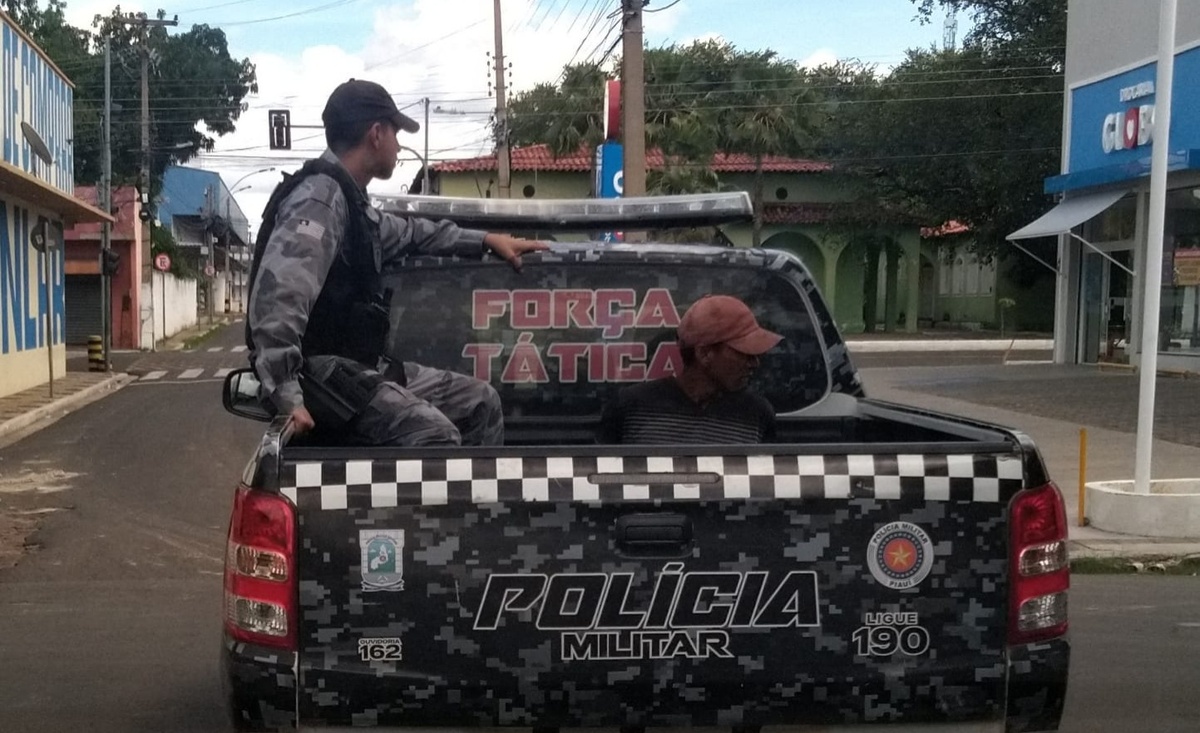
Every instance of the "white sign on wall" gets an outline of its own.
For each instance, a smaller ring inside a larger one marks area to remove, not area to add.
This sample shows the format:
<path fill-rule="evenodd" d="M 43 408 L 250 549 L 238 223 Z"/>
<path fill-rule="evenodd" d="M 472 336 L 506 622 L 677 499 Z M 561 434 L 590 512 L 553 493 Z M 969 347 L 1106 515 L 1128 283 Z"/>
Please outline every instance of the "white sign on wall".
<path fill-rule="evenodd" d="M 1127 150 L 1145 146 L 1151 143 L 1153 139 L 1154 115 L 1154 105 L 1141 105 L 1124 111 L 1110 114 L 1104 118 L 1102 137 L 1103 150 L 1107 154 L 1122 150 Z"/>

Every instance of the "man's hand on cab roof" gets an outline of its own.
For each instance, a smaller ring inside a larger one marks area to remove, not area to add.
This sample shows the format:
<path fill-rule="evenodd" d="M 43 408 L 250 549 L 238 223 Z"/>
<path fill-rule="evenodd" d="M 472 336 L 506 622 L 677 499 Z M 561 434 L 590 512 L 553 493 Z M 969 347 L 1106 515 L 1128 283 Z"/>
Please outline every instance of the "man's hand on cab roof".
<path fill-rule="evenodd" d="M 488 233 L 484 238 L 484 245 L 494 253 L 512 265 L 515 270 L 521 271 L 521 255 L 528 252 L 541 251 L 548 249 L 549 245 L 544 242 L 517 238 L 510 235 L 493 233 Z"/>

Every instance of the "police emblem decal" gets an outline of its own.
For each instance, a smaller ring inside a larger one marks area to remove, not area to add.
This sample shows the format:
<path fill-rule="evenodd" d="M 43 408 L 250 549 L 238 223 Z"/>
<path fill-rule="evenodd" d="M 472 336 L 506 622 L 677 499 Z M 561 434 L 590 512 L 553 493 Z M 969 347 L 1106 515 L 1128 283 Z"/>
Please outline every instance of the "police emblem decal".
<path fill-rule="evenodd" d="M 892 522 L 878 529 L 874 534 L 868 546 L 867 561 L 872 576 L 881 584 L 891 589 L 902 590 L 915 587 L 927 577 L 933 565 L 933 545 L 927 533 L 917 525 L 906 522 Z"/>
<path fill-rule="evenodd" d="M 359 530 L 359 542 L 361 557 L 362 591 L 404 591 L 403 566 L 403 552 L 405 541 L 405 534 L 403 530 Z"/>

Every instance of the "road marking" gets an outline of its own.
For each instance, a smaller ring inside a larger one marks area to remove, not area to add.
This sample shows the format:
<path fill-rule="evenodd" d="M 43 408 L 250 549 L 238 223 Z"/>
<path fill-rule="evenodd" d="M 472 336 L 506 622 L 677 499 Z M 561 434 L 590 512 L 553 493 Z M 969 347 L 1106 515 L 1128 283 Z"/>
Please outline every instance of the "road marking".
<path fill-rule="evenodd" d="M 215 347 L 207 349 L 208 353 L 214 353 L 222 351 L 224 347 Z"/>
<path fill-rule="evenodd" d="M 223 368 L 216 371 L 215 377 L 219 379 L 223 379 L 233 370 L 230 368 Z"/>
<path fill-rule="evenodd" d="M 82 474 L 55 469 L 54 470 L 37 472 L 25 471 L 15 476 L 0 478 L 0 494 L 13 494 L 30 492 L 41 494 L 57 493 L 73 488 L 70 481 Z"/>
<path fill-rule="evenodd" d="M 145 381 L 156 380 L 160 379 L 165 376 L 166 376 L 167 372 L 165 371 L 152 371 L 143 376 L 140 381 Z"/>
<path fill-rule="evenodd" d="M 194 385 L 221 384 L 224 380 L 212 378 L 210 379 L 169 380 L 154 381 L 152 382 L 141 382 L 143 381 L 134 382 L 131 386 L 143 387 L 160 386 L 167 387 L 185 385 Z"/>
<path fill-rule="evenodd" d="M 247 351 L 247 347 L 244 345 L 240 345 L 232 348 L 231 351 L 234 353 L 241 353 Z"/>
<path fill-rule="evenodd" d="M 189 369 L 179 374 L 178 378 L 186 380 L 190 379 L 194 379 L 202 375 L 204 371 L 203 369 Z"/>

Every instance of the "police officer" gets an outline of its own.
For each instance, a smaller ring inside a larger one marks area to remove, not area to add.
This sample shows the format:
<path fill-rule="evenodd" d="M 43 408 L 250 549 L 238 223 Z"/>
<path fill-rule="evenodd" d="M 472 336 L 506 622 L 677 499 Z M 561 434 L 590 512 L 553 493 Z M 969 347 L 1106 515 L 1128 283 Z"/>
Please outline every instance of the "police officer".
<path fill-rule="evenodd" d="M 500 400 L 492 386 L 467 376 L 412 364 L 387 366 L 383 358 L 386 346 L 389 294 L 383 292 L 380 272 L 390 261 L 416 254 L 481 257 L 489 250 L 519 269 L 521 254 L 546 248 L 546 244 L 457 227 L 451 222 L 410 219 L 383 212 L 370 205 L 365 190 L 370 180 L 391 178 L 397 163 L 399 131 L 415 133 L 420 125 L 399 111 L 387 90 L 373 82 L 351 79 L 334 89 L 322 114 L 328 149 L 278 186 L 266 208 L 253 259 L 246 335 L 252 363 L 267 396 L 279 414 L 290 414 L 297 434 L 319 426 L 337 431 L 347 442 L 370 445 L 495 445 L 504 441 Z"/>

